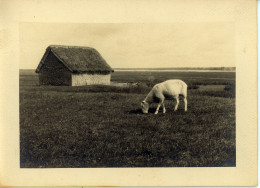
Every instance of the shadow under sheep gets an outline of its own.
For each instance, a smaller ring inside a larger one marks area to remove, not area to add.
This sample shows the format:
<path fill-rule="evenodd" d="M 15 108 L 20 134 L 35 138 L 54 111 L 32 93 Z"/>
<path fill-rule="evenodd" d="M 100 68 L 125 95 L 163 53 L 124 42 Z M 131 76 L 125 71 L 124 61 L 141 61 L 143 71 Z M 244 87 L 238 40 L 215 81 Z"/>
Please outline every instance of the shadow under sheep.
<path fill-rule="evenodd" d="M 166 109 L 166 113 L 165 114 L 169 113 L 182 114 L 186 113 L 188 112 L 184 112 L 183 109 L 179 109 L 176 111 L 173 110 L 175 109 Z M 132 114 L 141 114 L 145 115 L 142 111 L 142 109 L 140 108 L 132 110 L 131 110 L 127 113 Z M 150 109 L 149 107 L 148 114 L 154 114 L 156 110 L 156 107 L 151 107 Z M 163 110 L 161 109 L 160 108 L 158 114 L 163 114 Z"/>

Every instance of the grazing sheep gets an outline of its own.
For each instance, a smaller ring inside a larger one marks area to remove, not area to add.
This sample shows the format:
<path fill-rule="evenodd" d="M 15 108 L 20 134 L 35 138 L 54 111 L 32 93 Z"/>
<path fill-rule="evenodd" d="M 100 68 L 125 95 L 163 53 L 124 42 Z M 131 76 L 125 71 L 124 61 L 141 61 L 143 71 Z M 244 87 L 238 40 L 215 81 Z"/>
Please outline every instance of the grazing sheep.
<path fill-rule="evenodd" d="M 143 113 L 148 113 L 149 105 L 152 103 L 158 103 L 156 110 L 154 114 L 158 114 L 158 111 L 161 105 L 163 106 L 163 113 L 167 112 L 166 111 L 164 103 L 165 98 L 166 99 L 176 99 L 177 102 L 175 106 L 174 111 L 176 111 L 178 107 L 179 103 L 179 95 L 183 95 L 184 99 L 185 107 L 185 111 L 187 111 L 187 87 L 186 83 L 181 80 L 174 79 L 172 80 L 168 80 L 166 81 L 155 85 L 142 102 L 141 105 Z"/>

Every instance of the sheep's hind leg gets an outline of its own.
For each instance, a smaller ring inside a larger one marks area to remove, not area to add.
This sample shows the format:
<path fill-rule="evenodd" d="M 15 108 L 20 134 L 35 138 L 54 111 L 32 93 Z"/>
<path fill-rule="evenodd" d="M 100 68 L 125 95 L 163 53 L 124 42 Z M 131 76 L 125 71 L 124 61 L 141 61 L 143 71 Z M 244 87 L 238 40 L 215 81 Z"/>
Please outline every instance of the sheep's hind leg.
<path fill-rule="evenodd" d="M 184 99 L 185 109 L 185 113 L 187 110 L 187 99 L 184 95 Z"/>
<path fill-rule="evenodd" d="M 179 102 L 179 97 L 177 95 L 176 100 L 176 104 L 174 110 L 175 112 L 178 108 Z"/>

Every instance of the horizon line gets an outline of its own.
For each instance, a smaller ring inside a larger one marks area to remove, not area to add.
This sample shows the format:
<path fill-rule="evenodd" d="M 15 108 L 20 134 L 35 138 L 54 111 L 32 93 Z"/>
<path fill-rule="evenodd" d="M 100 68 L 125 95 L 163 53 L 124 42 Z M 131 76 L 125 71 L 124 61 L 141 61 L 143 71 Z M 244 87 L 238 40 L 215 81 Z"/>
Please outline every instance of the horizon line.
<path fill-rule="evenodd" d="M 226 66 L 228 67 L 222 66 L 218 66 L 220 67 L 157 67 L 143 68 L 145 67 L 139 68 L 129 68 L 131 67 L 126 68 L 122 68 L 116 67 L 118 68 L 112 68 L 115 69 L 219 69 L 232 68 L 236 68 L 236 66 Z M 36 68 L 19 68 L 19 70 L 33 70 Z"/>

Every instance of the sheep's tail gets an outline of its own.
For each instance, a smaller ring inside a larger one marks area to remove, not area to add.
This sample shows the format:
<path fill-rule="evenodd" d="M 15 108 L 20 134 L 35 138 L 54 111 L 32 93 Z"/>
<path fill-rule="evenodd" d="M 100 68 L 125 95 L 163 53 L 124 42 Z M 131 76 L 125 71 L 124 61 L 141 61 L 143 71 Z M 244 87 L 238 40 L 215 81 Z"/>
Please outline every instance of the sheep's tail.
<path fill-rule="evenodd" d="M 187 89 L 188 87 L 186 83 L 183 83 L 183 88 L 182 86 L 184 100 L 184 106 L 185 104 L 184 109 L 186 113 L 187 110 Z"/>
<path fill-rule="evenodd" d="M 185 98 L 187 97 L 187 89 L 188 87 L 186 83 L 184 82 L 183 81 L 182 88 L 182 93 Z"/>

